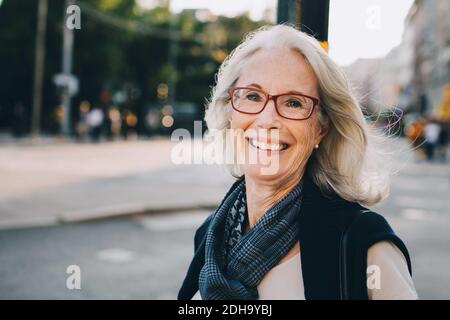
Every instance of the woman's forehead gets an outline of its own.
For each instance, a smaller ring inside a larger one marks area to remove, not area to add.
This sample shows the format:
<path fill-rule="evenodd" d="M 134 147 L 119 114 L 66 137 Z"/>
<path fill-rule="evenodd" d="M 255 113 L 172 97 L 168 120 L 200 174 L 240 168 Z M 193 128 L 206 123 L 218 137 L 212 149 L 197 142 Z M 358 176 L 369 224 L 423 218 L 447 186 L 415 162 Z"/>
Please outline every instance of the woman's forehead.
<path fill-rule="evenodd" d="M 268 90 L 276 87 L 285 90 L 297 90 L 302 89 L 314 93 L 317 87 L 317 80 L 313 70 L 301 53 L 295 50 L 287 48 L 272 48 L 258 51 L 247 60 L 242 69 L 237 84 L 241 86 L 246 86 L 253 83 L 259 84 L 263 89 Z"/>

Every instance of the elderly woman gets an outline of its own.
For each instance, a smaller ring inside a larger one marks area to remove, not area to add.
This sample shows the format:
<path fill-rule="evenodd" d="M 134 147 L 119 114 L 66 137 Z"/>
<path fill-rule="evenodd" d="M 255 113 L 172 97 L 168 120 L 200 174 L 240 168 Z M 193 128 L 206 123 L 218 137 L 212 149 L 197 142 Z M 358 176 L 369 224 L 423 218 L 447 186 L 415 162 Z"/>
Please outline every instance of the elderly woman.
<path fill-rule="evenodd" d="M 232 146 L 232 163 L 228 163 L 232 175 L 237 178 L 218 207 L 197 230 L 195 236 L 195 254 L 178 295 L 179 299 L 415 299 L 417 295 L 411 277 L 411 265 L 408 250 L 383 217 L 362 206 L 375 204 L 385 198 L 389 191 L 387 167 L 377 152 L 375 130 L 366 123 L 360 106 L 352 94 L 343 71 L 333 62 L 315 39 L 287 25 L 278 25 L 259 29 L 252 33 L 233 51 L 220 68 L 215 86 L 205 116 L 208 128 L 242 140 Z M 245 154 L 244 161 L 238 161 L 236 154 Z"/>

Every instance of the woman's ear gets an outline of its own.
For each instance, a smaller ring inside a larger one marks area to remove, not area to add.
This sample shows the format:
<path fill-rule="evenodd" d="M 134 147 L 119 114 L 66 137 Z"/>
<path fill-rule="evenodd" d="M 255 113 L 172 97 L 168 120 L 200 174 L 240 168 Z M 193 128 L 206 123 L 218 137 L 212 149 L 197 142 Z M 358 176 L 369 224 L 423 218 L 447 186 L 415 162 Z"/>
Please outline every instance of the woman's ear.
<path fill-rule="evenodd" d="M 329 118 L 325 113 L 321 113 L 320 115 L 319 124 L 319 135 L 320 141 L 327 135 L 330 129 L 331 123 L 331 122 Z"/>

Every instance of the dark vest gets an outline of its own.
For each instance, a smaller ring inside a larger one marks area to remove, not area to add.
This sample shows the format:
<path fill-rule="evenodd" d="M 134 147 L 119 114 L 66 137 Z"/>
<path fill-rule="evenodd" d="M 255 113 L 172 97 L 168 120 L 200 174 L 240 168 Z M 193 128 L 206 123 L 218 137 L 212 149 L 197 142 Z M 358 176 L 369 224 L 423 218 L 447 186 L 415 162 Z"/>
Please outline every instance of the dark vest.
<path fill-rule="evenodd" d="M 354 202 L 350 202 L 343 199 L 336 194 L 324 194 L 306 173 L 303 190 L 303 200 L 299 222 L 300 231 L 299 235 L 301 262 L 304 290 L 306 299 L 368 299 L 366 282 L 367 276 L 367 250 L 375 243 L 386 240 L 393 242 L 403 253 L 406 259 L 410 274 L 412 274 L 410 258 L 406 247 L 400 238 L 396 236 L 386 220 L 380 215 Z M 214 215 L 213 212 L 196 231 L 194 239 L 195 252 L 184 281 L 178 295 L 179 300 L 190 300 L 198 289 L 199 273 L 204 264 L 204 259 L 206 232 L 210 222 Z M 230 189 L 224 199 L 228 196 L 237 185 L 237 180 Z"/>

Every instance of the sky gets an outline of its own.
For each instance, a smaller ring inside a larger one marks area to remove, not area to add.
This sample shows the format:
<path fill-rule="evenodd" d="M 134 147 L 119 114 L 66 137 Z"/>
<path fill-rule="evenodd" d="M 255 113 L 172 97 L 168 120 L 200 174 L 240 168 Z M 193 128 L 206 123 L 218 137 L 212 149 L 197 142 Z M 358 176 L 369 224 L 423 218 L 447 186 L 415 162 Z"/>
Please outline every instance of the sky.
<path fill-rule="evenodd" d="M 382 57 L 388 53 L 392 48 L 400 44 L 403 31 L 404 20 L 408 12 L 414 1 L 412 0 L 330 0 L 330 6 L 329 29 L 329 53 L 332 58 L 341 65 L 346 65 L 350 64 L 358 58 L 375 58 Z"/>
<path fill-rule="evenodd" d="M 404 19 L 415 0 L 330 0 L 329 33 L 329 55 L 340 65 L 345 66 L 350 64 L 359 58 L 375 58 L 382 57 L 401 42 Z M 262 18 L 266 8 L 271 7 L 275 10 L 278 0 L 171 0 L 171 9 L 175 12 L 179 12 L 184 9 L 201 8 L 207 8 L 216 14 L 232 16 L 245 12 L 249 12 L 252 19 L 257 20 Z M 137 0 L 143 5 L 152 6 L 156 0 Z M 275 20 L 275 13 L 272 18 Z"/>

